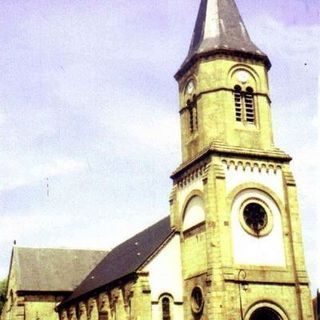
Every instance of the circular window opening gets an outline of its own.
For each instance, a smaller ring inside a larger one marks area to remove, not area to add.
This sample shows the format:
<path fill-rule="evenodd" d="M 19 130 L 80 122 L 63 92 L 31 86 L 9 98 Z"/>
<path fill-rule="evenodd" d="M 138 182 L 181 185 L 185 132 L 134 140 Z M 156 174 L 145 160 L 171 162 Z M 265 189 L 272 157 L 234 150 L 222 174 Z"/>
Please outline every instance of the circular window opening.
<path fill-rule="evenodd" d="M 268 222 L 268 217 L 266 211 L 263 207 L 263 206 L 258 203 L 249 203 L 244 207 L 243 214 L 244 220 L 248 227 L 254 231 L 255 233 L 259 234 L 261 230 L 265 228 Z"/>
<path fill-rule="evenodd" d="M 196 287 L 192 290 L 191 297 L 191 307 L 193 312 L 197 314 L 201 313 L 203 309 L 204 303 L 203 293 L 201 288 L 200 287 Z"/>
<path fill-rule="evenodd" d="M 273 224 L 273 220 L 271 212 L 269 208 L 261 201 L 257 199 L 245 202 L 242 206 L 240 210 L 240 221 L 242 226 L 246 232 L 252 235 L 260 237 L 261 236 L 265 236 L 271 232 Z"/>

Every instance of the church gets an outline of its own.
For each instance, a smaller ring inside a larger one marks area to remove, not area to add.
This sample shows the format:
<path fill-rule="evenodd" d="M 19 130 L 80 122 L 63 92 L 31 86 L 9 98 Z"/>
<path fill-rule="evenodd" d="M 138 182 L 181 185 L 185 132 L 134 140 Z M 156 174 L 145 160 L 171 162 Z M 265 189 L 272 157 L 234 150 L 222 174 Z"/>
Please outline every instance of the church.
<path fill-rule="evenodd" d="M 188 54 L 175 75 L 179 89 L 182 162 L 172 174 L 173 187 L 170 197 L 170 215 L 119 245 L 109 252 L 83 253 L 78 258 L 79 264 L 90 255 L 93 266 L 88 263 L 81 268 L 88 271 L 64 291 L 52 286 L 17 290 L 15 276 L 9 277 L 8 296 L 1 320 L 57 319 L 64 320 L 181 320 L 186 319 L 239 320 L 291 320 L 314 319 L 308 278 L 304 258 L 296 185 L 290 166 L 291 157 L 274 145 L 271 118 L 271 102 L 268 83 L 268 70 L 272 67 L 268 56 L 252 42 L 234 0 L 201 0 L 200 6 Z M 74 269 L 67 268 L 64 275 L 66 279 L 79 272 L 78 263 L 73 263 Z M 37 273 L 47 272 L 45 277 L 49 284 L 54 274 L 45 265 Z M 61 251 L 59 260 L 71 254 Z M 43 312 L 50 296 L 50 309 Z M 11 270 L 20 267 L 11 263 Z M 27 249 L 13 248 L 21 252 Z"/>

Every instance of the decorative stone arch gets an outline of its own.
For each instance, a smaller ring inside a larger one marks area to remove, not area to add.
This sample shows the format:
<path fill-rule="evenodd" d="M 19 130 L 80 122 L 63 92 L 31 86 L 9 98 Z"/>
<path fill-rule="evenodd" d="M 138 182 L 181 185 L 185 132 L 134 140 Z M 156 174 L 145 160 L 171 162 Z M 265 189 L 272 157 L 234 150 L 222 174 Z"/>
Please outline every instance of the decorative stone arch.
<path fill-rule="evenodd" d="M 205 221 L 205 211 L 204 200 L 204 196 L 203 192 L 197 189 L 189 193 L 184 202 L 182 208 L 182 216 L 181 214 L 182 220 L 181 218 L 182 231 L 185 231 Z M 201 202 L 202 210 L 201 214 L 199 211 L 199 216 L 197 217 L 196 218 L 194 223 L 190 222 L 187 222 L 187 226 L 185 226 L 186 220 L 187 218 L 188 220 L 187 214 L 188 216 L 187 210 L 194 199 L 199 199 Z"/>
<path fill-rule="evenodd" d="M 260 319 L 265 320 L 263 319 L 270 320 L 289 320 L 289 318 L 284 310 L 277 304 L 273 302 L 269 301 L 262 301 L 252 305 L 248 310 L 245 315 L 245 320 L 253 320 Z M 265 315 L 265 318 L 262 318 L 263 315 Z"/>
<path fill-rule="evenodd" d="M 237 72 L 242 71 L 246 72 L 252 77 L 253 81 L 249 81 L 248 87 L 249 86 L 253 87 L 254 91 L 256 92 L 261 90 L 261 82 L 259 76 L 255 70 L 249 66 L 245 64 L 237 64 L 233 66 L 232 66 L 228 72 L 228 82 L 233 89 L 234 85 L 238 83 L 234 81 L 235 75 Z"/>
<path fill-rule="evenodd" d="M 203 199 L 204 199 L 204 192 L 199 189 L 195 189 L 191 191 L 186 197 L 181 208 L 182 216 L 182 220 L 184 217 L 185 211 L 188 204 L 192 198 L 197 196 Z"/>
<path fill-rule="evenodd" d="M 174 298 L 172 294 L 168 292 L 164 292 L 160 294 L 158 298 L 158 300 L 159 302 L 161 298 L 165 296 L 167 296 L 171 298 L 173 302 L 174 300 Z"/>
<path fill-rule="evenodd" d="M 263 192 L 270 197 L 271 197 L 274 202 L 278 208 L 279 211 L 282 217 L 285 213 L 285 207 L 279 196 L 271 189 L 268 187 L 262 184 L 250 182 L 239 185 L 229 192 L 226 199 L 227 201 L 228 212 L 231 212 L 232 206 L 235 199 L 237 195 L 246 190 L 253 189 L 255 189 L 261 192 Z"/>
<path fill-rule="evenodd" d="M 227 85 L 230 91 L 232 90 L 234 102 L 234 116 L 236 123 L 244 125 L 253 125 L 257 126 L 259 122 L 258 101 L 256 95 L 260 92 L 261 82 L 257 73 L 251 68 L 245 65 L 241 64 L 237 64 L 230 69 L 228 75 L 228 80 Z"/>

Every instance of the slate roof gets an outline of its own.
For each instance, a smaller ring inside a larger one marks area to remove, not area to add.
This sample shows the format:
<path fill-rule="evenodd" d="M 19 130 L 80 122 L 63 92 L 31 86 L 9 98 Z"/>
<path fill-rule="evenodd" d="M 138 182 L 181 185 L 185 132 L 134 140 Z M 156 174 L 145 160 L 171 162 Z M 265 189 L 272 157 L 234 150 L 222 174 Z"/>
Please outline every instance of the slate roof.
<path fill-rule="evenodd" d="M 238 9 L 234 0 L 201 0 L 198 14 L 189 51 L 187 57 L 175 77 L 179 78 L 181 71 L 197 56 L 199 56 L 223 52 L 236 53 L 243 55 L 248 55 L 264 61 L 269 69 L 271 64 L 267 56 L 252 42 L 244 24 Z"/>
<path fill-rule="evenodd" d="M 170 224 L 170 217 L 168 216 L 160 221 L 141 232 L 114 248 L 96 267 L 74 291 L 69 298 L 62 303 L 59 308 L 89 293 L 103 288 L 115 281 L 131 274 L 134 274 L 148 259 L 173 233 Z"/>
<path fill-rule="evenodd" d="M 101 260 L 107 253 L 106 251 L 88 250 L 62 249 L 36 248 L 14 247 L 13 252 L 13 265 L 15 269 L 17 277 L 17 291 L 48 292 L 72 292 L 75 288 L 86 276 Z"/>

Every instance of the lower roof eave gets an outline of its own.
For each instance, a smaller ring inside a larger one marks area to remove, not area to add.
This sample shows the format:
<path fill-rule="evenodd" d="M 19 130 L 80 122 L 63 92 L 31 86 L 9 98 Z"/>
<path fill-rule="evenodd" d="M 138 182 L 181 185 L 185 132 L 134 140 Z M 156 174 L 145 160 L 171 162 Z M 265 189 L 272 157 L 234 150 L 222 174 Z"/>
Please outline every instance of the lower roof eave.
<path fill-rule="evenodd" d="M 33 290 L 27 290 L 23 289 L 25 290 L 17 290 L 16 293 L 18 296 L 27 295 L 51 295 L 55 296 L 60 295 L 70 295 L 72 292 L 72 290 Z"/>
<path fill-rule="evenodd" d="M 109 290 L 115 287 L 121 283 L 127 282 L 131 280 L 135 280 L 136 276 L 136 271 L 125 276 L 110 283 L 95 289 L 84 294 L 71 299 L 66 298 L 66 300 L 62 301 L 56 308 L 56 309 L 59 313 L 62 309 L 64 309 L 68 308 L 77 303 L 84 300 L 108 290 Z"/>

